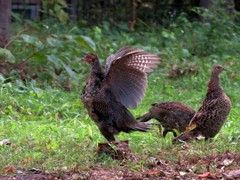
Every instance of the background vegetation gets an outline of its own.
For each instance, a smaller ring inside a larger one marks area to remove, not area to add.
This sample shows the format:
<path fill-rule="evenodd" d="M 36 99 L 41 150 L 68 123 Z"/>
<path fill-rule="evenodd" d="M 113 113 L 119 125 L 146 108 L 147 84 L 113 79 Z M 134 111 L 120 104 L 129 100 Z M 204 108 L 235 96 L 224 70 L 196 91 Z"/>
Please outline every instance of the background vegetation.
<path fill-rule="evenodd" d="M 126 24 L 122 23 L 115 25 L 107 21 L 95 26 L 87 26 L 84 22 L 63 24 L 53 19 L 46 19 L 40 22 L 26 20 L 23 25 L 18 16 L 14 16 L 16 22 L 12 24 L 11 39 L 4 49 L 0 49 L 0 95 L 1 99 L 0 110 L 0 139 L 11 139 L 12 146 L 0 146 L 0 174 L 11 174 L 29 170 L 34 167 L 49 172 L 58 170 L 65 171 L 75 168 L 86 172 L 91 166 L 109 168 L 129 168 L 134 172 L 146 169 L 152 157 L 159 157 L 159 153 L 166 154 L 162 159 L 166 162 L 177 162 L 181 157 L 189 160 L 193 157 L 204 157 L 208 155 L 219 154 L 229 151 L 239 153 L 240 145 L 240 114 L 239 110 L 240 104 L 239 96 L 240 80 L 239 70 L 240 64 L 240 36 L 239 15 L 236 11 L 232 17 L 226 10 L 219 8 L 213 13 L 203 9 L 195 8 L 191 10 L 200 18 L 190 18 L 183 12 L 173 20 L 170 19 L 166 26 L 149 22 L 147 25 L 142 24 L 133 31 L 128 29 Z M 127 44 L 144 49 L 162 57 L 162 61 L 159 66 L 149 77 L 149 84 L 146 95 L 142 102 L 137 109 L 132 111 L 135 116 L 139 116 L 147 111 L 152 103 L 170 100 L 183 102 L 191 106 L 196 110 L 199 108 L 206 92 L 211 67 L 216 64 L 222 64 L 227 67 L 227 72 L 222 74 L 221 80 L 223 88 L 232 101 L 232 110 L 221 132 L 210 142 L 193 142 L 187 150 L 181 145 L 172 145 L 171 140 L 173 136 L 169 133 L 166 139 L 160 137 L 157 127 L 145 134 L 137 132 L 130 134 L 120 134 L 117 139 L 122 140 L 126 139 L 130 140 L 130 146 L 135 156 L 140 156 L 140 160 L 115 161 L 110 157 L 105 155 L 99 156 L 93 152 L 98 143 L 105 141 L 94 124 L 90 119 L 80 100 L 80 95 L 89 71 L 89 67 L 84 61 L 83 57 L 87 54 L 94 51 L 98 54 L 103 65 L 108 56 Z M 206 167 L 196 164 L 191 171 L 198 174 L 206 171 Z M 212 163 L 210 169 L 213 173 L 217 173 L 217 167 Z M 233 164 L 225 169 L 234 169 L 239 164 Z"/>

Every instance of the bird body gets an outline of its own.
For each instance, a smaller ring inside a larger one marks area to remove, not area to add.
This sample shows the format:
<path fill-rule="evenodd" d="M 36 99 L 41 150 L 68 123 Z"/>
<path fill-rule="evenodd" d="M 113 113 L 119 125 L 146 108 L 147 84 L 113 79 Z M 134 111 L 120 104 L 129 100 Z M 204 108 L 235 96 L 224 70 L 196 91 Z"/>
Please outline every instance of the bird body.
<path fill-rule="evenodd" d="M 146 122 L 153 118 L 158 120 L 163 127 L 164 127 L 163 136 L 164 138 L 168 132 L 173 132 L 174 136 L 176 136 L 174 129 L 178 130 L 179 132 L 183 132 L 189 124 L 191 120 L 195 113 L 195 110 L 194 110 L 188 106 L 180 102 L 175 102 L 165 101 L 167 102 L 155 103 L 157 104 L 152 104 L 152 108 L 149 110 L 150 111 L 137 119 L 141 119 L 141 122 Z"/>
<path fill-rule="evenodd" d="M 208 84 L 208 90 L 205 98 L 201 106 L 198 111 L 191 120 L 189 126 L 184 133 L 177 137 L 174 141 L 179 140 L 188 140 L 188 135 L 190 131 L 198 132 L 207 139 L 210 138 L 214 137 L 220 130 L 225 121 L 226 120 L 231 108 L 231 102 L 227 95 L 224 92 L 222 88 L 220 83 L 220 79 L 219 75 L 224 69 L 221 65 L 217 65 L 212 68 L 212 72 L 210 80 Z"/>
<path fill-rule="evenodd" d="M 101 67 L 98 57 L 94 54 L 86 55 L 86 61 L 92 65 L 91 73 L 82 92 L 81 99 L 84 105 L 87 109 L 90 116 L 94 121 L 105 138 L 109 141 L 115 141 L 114 135 L 115 135 L 122 131 L 128 133 L 132 131 L 141 131 L 146 132 L 149 128 L 149 123 L 138 122 L 127 108 L 129 107 L 136 108 L 138 103 L 139 103 L 145 94 L 147 83 L 147 77 L 146 72 L 151 72 L 153 67 L 156 67 L 160 60 L 160 58 L 143 50 L 130 47 L 126 47 L 121 49 L 114 54 L 108 57 L 105 69 Z"/>

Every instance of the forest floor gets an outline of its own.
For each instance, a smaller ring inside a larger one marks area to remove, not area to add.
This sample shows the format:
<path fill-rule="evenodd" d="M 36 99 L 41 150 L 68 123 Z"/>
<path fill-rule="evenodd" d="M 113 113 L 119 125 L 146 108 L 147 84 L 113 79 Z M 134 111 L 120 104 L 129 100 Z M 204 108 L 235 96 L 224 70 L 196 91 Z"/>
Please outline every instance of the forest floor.
<path fill-rule="evenodd" d="M 33 169 L 29 172 L 19 171 L 18 174 L 11 175 L 5 176 L 0 176 L 1 180 L 7 180 L 14 179 L 18 180 L 31 179 L 74 179 L 72 180 L 80 179 L 107 180 L 124 179 L 188 179 L 196 179 L 200 178 L 213 179 L 236 179 L 240 178 L 240 154 L 233 153 L 229 152 L 222 153 L 224 154 L 210 155 L 202 158 L 196 157 L 186 157 L 182 159 L 177 162 L 173 162 L 167 161 L 162 160 L 165 155 L 160 153 L 153 158 L 153 162 L 149 164 L 144 170 L 140 171 L 132 171 L 127 168 L 128 167 L 124 168 L 124 163 L 122 169 L 116 169 L 114 168 L 108 169 L 101 167 L 95 167 L 91 166 L 84 170 L 80 170 L 76 168 L 70 171 L 43 172 Z M 205 168 L 206 172 L 201 174 L 195 173 L 193 170 L 194 166 L 202 166 L 202 168 Z M 215 166 L 214 170 L 215 172 L 212 171 L 213 166 Z M 139 159 L 136 157 L 135 162 Z"/>
<path fill-rule="evenodd" d="M 41 172 L 41 171 L 37 173 L 33 171 L 32 173 L 22 171 L 18 174 L 11 175 L 5 176 L 0 176 L 1 180 L 20 179 L 18 180 L 29 179 L 94 179 L 98 180 L 107 179 L 195 179 L 199 178 L 216 179 L 236 179 L 240 178 L 240 154 L 230 153 L 232 152 L 225 152 L 227 153 L 216 155 L 210 155 L 200 159 L 196 158 L 194 162 L 182 160 L 177 163 L 169 162 L 165 162 L 159 159 L 161 155 L 158 156 L 152 164 L 149 164 L 149 168 L 143 171 L 133 172 L 127 168 L 115 169 L 107 169 L 99 167 L 88 167 L 88 170 L 73 170 L 69 171 L 45 172 Z M 186 172 L 186 167 L 194 166 L 196 163 L 204 165 L 206 169 L 206 172 L 202 174 L 197 174 L 193 172 L 190 167 Z M 210 169 L 210 165 L 214 163 L 216 164 L 217 172 L 212 173 Z M 233 163 L 236 165 L 229 169 L 225 170 L 226 167 L 231 165 Z"/>

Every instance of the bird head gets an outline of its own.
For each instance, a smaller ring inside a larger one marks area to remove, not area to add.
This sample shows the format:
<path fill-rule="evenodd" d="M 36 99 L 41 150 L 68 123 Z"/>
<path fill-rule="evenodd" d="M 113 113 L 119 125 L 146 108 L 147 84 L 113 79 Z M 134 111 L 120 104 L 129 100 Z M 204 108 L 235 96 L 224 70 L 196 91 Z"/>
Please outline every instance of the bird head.
<path fill-rule="evenodd" d="M 212 73 L 215 74 L 219 74 L 226 69 L 221 65 L 215 65 L 212 69 Z"/>
<path fill-rule="evenodd" d="M 86 56 L 85 57 L 86 62 L 90 63 L 88 64 L 93 64 L 97 59 L 98 61 L 98 56 L 96 54 L 92 53 Z"/>

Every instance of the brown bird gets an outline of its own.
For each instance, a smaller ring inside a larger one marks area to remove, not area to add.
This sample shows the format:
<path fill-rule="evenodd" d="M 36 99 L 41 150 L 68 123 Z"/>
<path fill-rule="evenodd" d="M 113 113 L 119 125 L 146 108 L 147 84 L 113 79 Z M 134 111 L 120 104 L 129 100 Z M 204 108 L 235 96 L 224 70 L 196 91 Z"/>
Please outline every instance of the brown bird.
<path fill-rule="evenodd" d="M 178 130 L 179 132 L 183 132 L 186 128 L 189 125 L 190 121 L 196 112 L 193 109 L 186 105 L 180 102 L 174 102 L 166 101 L 168 102 L 164 102 L 153 104 L 152 105 L 152 106 L 148 113 L 145 114 L 138 118 L 136 119 L 141 119 L 141 122 L 146 122 L 153 118 L 158 120 L 163 127 L 164 129 L 163 133 L 163 137 L 165 137 L 168 132 L 172 132 L 176 138 L 177 135 L 174 129 Z M 159 126 L 160 128 L 160 132 L 161 130 L 161 126 Z"/>
<path fill-rule="evenodd" d="M 210 138 L 214 137 L 220 130 L 226 119 L 230 111 L 231 107 L 231 102 L 227 95 L 224 92 L 221 86 L 220 81 L 220 73 L 224 70 L 226 70 L 221 66 L 223 65 L 217 65 L 212 68 L 212 72 L 210 80 L 208 84 L 208 88 L 206 96 L 202 104 L 202 105 L 198 111 L 191 120 L 189 125 L 183 133 L 173 140 L 174 142 L 180 140 L 180 141 L 184 141 L 189 140 L 190 137 L 193 132 L 198 132 L 207 139 Z"/>
<path fill-rule="evenodd" d="M 138 122 L 127 108 L 136 108 L 138 103 L 140 103 L 145 94 L 147 83 L 147 73 L 152 72 L 152 68 L 156 67 L 160 60 L 158 56 L 147 52 L 141 49 L 137 49 L 130 47 L 124 47 L 112 55 L 107 58 L 106 66 L 104 70 L 100 64 L 98 56 L 94 54 L 87 55 L 85 58 L 88 63 L 92 66 L 90 75 L 82 92 L 81 99 L 87 109 L 90 116 L 94 121 L 105 138 L 109 141 L 115 141 L 114 135 L 116 135 L 122 131 L 128 133 L 132 131 L 140 131 L 144 132 L 148 130 L 151 123 Z"/>

